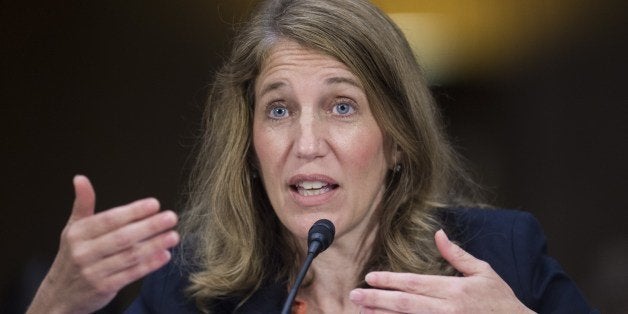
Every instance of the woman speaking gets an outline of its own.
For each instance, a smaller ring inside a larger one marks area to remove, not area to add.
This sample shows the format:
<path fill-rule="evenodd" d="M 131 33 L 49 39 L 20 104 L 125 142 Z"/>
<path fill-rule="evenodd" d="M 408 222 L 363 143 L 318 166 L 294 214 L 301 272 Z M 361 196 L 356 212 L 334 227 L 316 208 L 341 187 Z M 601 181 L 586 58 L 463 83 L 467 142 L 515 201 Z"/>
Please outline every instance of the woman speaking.
<path fill-rule="evenodd" d="M 127 311 L 131 313 L 275 313 L 281 310 L 308 251 L 308 231 L 315 222 L 325 218 L 335 225 L 335 238 L 331 246 L 315 258 L 293 302 L 287 304 L 292 313 L 594 313 L 571 280 L 564 273 L 556 261 L 546 255 L 544 237 L 536 220 L 527 213 L 484 208 L 473 194 L 473 186 L 444 135 L 438 115 L 423 76 L 405 37 L 388 17 L 365 0 L 278 0 L 264 1 L 238 33 L 228 59 L 217 74 L 207 102 L 202 140 L 190 182 L 189 199 L 176 232 L 177 216 L 171 211 L 159 212 L 159 202 L 150 198 L 94 214 L 95 193 L 87 178 L 79 175 L 74 180 L 76 198 L 70 219 L 63 232 L 58 255 L 32 303 L 28 313 L 89 313 L 106 305 L 122 287 L 148 274 L 140 295 Z"/>

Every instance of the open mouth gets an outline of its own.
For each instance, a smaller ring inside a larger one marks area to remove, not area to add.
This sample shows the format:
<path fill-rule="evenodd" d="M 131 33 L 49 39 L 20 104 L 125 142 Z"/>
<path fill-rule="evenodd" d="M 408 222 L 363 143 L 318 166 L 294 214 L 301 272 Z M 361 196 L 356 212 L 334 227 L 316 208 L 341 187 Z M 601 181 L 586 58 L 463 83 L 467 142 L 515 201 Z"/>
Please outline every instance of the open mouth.
<path fill-rule="evenodd" d="M 296 191 L 299 195 L 306 196 L 311 196 L 320 195 L 330 191 L 338 187 L 338 185 L 327 182 L 321 181 L 302 181 L 290 186 L 292 190 Z"/>

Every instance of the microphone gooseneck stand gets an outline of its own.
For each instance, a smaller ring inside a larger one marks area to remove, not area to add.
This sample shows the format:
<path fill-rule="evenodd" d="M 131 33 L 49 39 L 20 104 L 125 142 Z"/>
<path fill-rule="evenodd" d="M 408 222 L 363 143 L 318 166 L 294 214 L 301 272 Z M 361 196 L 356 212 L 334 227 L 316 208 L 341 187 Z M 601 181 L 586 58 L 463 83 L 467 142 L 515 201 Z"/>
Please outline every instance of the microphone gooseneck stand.
<path fill-rule="evenodd" d="M 308 252 L 305 260 L 300 270 L 285 302 L 281 314 L 290 314 L 293 303 L 299 288 L 314 258 L 320 253 L 329 247 L 333 241 L 335 232 L 335 228 L 332 222 L 326 219 L 322 219 L 315 222 L 310 229 L 308 233 Z"/>

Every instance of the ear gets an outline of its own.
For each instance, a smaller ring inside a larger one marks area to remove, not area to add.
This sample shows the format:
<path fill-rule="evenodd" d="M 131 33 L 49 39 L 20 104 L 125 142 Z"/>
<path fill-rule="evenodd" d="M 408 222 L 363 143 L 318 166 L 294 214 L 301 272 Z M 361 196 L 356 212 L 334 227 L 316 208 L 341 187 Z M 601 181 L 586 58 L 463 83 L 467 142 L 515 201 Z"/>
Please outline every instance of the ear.
<path fill-rule="evenodd" d="M 388 168 L 389 169 L 394 171 L 396 167 L 400 164 L 402 155 L 402 153 L 399 147 L 395 141 L 389 136 L 387 136 L 384 143 L 385 151 L 385 155 Z"/>
<path fill-rule="evenodd" d="M 248 158 L 247 162 L 247 166 L 249 170 L 249 173 L 252 179 L 256 179 L 260 177 L 260 171 L 259 162 L 257 157 L 255 153 L 250 152 Z"/>

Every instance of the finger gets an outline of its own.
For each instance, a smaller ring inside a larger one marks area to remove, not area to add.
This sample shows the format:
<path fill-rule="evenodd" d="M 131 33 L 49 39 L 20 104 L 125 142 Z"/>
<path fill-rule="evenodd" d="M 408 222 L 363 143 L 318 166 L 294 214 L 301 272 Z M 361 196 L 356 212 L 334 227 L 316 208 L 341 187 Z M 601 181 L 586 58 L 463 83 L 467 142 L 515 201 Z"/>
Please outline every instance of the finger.
<path fill-rule="evenodd" d="M 409 273 L 385 272 L 372 272 L 367 274 L 365 279 L 368 284 L 373 287 L 383 289 L 404 291 L 409 293 L 423 295 L 438 298 L 444 298 L 445 294 L 444 290 L 460 278 L 456 277 L 429 275 L 422 275 Z"/>
<path fill-rule="evenodd" d="M 442 229 L 435 233 L 435 241 L 438 249 L 443 258 L 449 262 L 455 269 L 459 271 L 465 276 L 469 276 L 485 272 L 490 267 L 487 263 L 476 258 L 451 241 L 450 240 Z"/>
<path fill-rule="evenodd" d="M 131 247 L 135 246 L 144 240 L 152 237 L 174 227 L 177 222 L 177 217 L 175 213 L 171 211 L 165 211 L 139 221 L 129 224 L 109 233 L 97 238 L 92 241 L 85 242 L 84 246 L 87 250 L 94 251 L 93 248 L 97 248 L 97 254 L 93 254 L 90 259 L 94 260 L 99 259 L 122 251 Z"/>
<path fill-rule="evenodd" d="M 93 188 L 89 180 L 86 176 L 81 175 L 77 175 L 73 178 L 73 182 L 75 193 L 75 199 L 73 205 L 72 212 L 68 222 L 73 222 L 93 215 L 95 206 L 95 193 Z"/>
<path fill-rule="evenodd" d="M 391 290 L 369 289 L 362 289 L 358 288 L 351 291 L 349 297 L 351 301 L 360 306 L 367 308 L 383 310 L 404 313 L 426 313 L 438 308 L 440 303 L 441 305 L 443 300 L 435 298 L 398 291 Z"/>
<path fill-rule="evenodd" d="M 77 222 L 76 227 L 77 234 L 80 234 L 82 239 L 92 239 L 120 228 L 125 225 L 152 215 L 159 211 L 160 205 L 156 199 L 152 198 L 148 198 L 133 202 L 129 204 L 113 208 L 102 212 Z"/>
<path fill-rule="evenodd" d="M 102 282 L 102 288 L 106 291 L 117 292 L 125 286 L 164 266 L 171 258 L 170 251 L 162 250 L 139 263 L 104 279 Z"/>
<path fill-rule="evenodd" d="M 360 314 L 397 314 L 399 313 L 395 311 L 391 311 L 384 309 L 380 309 L 368 307 L 361 307 L 359 311 Z"/>
<path fill-rule="evenodd" d="M 170 231 L 158 235 L 123 251 L 105 258 L 101 261 L 92 266 L 85 269 L 84 276 L 96 280 L 112 275 L 146 261 L 162 251 L 166 251 L 172 247 L 178 244 L 180 237 L 176 231 Z"/>

